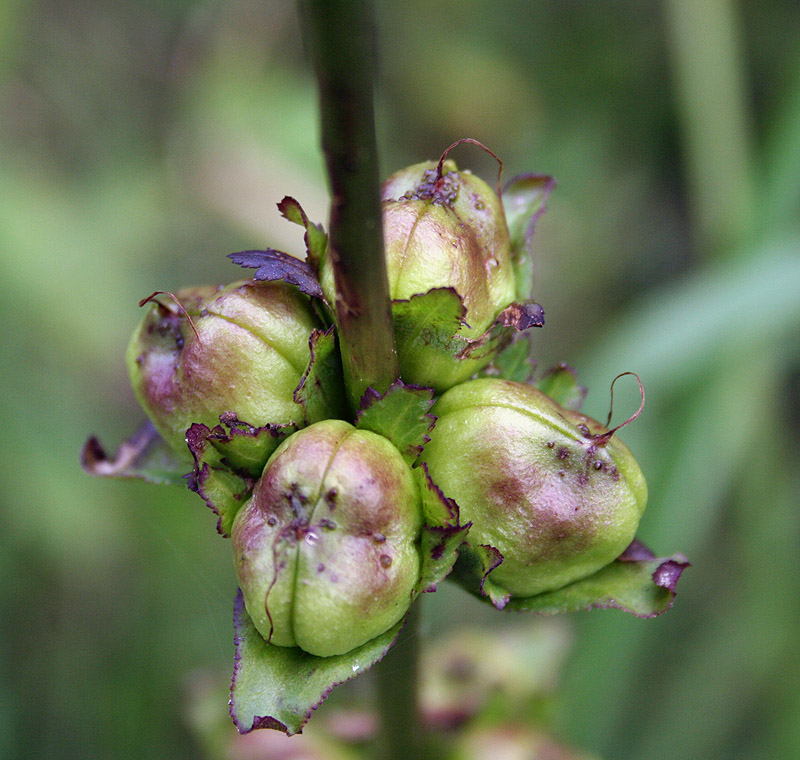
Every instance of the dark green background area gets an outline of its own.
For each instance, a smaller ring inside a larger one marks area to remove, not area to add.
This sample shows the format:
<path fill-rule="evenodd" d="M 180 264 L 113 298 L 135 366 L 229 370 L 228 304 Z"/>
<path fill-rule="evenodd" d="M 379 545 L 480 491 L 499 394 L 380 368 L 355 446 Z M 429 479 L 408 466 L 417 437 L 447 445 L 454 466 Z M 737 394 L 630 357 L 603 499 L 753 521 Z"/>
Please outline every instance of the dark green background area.
<path fill-rule="evenodd" d="M 604 758 L 791 758 L 800 744 L 798 424 L 800 417 L 800 9 L 795 1 L 584 0 L 380 2 L 379 140 L 384 174 L 438 154 L 459 136 L 478 138 L 504 159 L 506 179 L 525 171 L 553 173 L 559 183 L 537 228 L 534 296 L 545 308 L 547 324 L 532 340 L 541 367 L 568 360 L 590 388 L 585 410 L 604 420 L 611 380 L 621 371 L 639 372 L 649 396 L 644 415 L 622 433 L 646 472 L 652 493 L 640 537 L 663 556 L 683 550 L 695 565 L 683 577 L 675 609 L 658 620 L 640 621 L 616 612 L 583 613 L 570 618 L 576 637 L 551 722 L 558 734 Z M 0 381 L 2 497 L 0 516 L 0 758 L 196 758 L 201 751 L 186 719 L 194 671 L 213 673 L 223 688 L 232 664 L 233 575 L 229 544 L 214 533 L 215 516 L 190 492 L 91 479 L 79 470 L 78 451 L 90 432 L 114 447 L 141 419 L 122 365 L 126 342 L 139 318 L 137 301 L 151 292 L 245 277 L 224 256 L 232 251 L 270 246 L 300 254 L 303 233 L 280 217 L 274 205 L 286 194 L 296 197 L 315 221 L 328 216 L 314 89 L 292 3 L 239 0 L 223 3 L 87 0 L 0 0 Z M 429 632 L 477 619 L 496 627 L 515 623 L 448 587 L 423 599 Z M 468 145 L 451 157 L 492 180 L 495 162 Z M 638 390 L 622 381 L 614 404 L 621 421 L 638 407 Z"/>

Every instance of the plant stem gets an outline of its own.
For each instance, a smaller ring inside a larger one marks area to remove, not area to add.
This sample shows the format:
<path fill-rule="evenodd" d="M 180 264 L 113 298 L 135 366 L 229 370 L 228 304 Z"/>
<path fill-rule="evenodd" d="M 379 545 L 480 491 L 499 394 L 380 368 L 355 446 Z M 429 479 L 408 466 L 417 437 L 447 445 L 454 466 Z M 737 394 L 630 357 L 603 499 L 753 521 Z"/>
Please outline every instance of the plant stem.
<path fill-rule="evenodd" d="M 360 397 L 369 386 L 383 393 L 399 375 L 383 246 L 377 149 L 374 121 L 373 95 L 376 54 L 374 12 L 370 0 L 300 0 L 301 19 L 319 83 L 323 149 L 326 159 L 332 201 L 329 231 L 329 255 L 333 267 L 336 291 L 336 322 L 350 404 L 357 409 Z"/>
<path fill-rule="evenodd" d="M 375 668 L 377 705 L 379 722 L 378 727 L 377 757 L 381 760 L 419 760 L 425 757 L 424 733 L 419 714 L 417 688 L 420 646 L 421 599 L 417 599 L 410 609 L 406 624 L 396 644 L 383 661 Z"/>
<path fill-rule="evenodd" d="M 336 293 L 336 322 L 348 395 L 354 410 L 368 386 L 383 393 L 399 375 L 384 254 L 373 100 L 373 76 L 376 66 L 375 20 L 371 0 L 300 0 L 301 19 L 319 83 L 323 151 L 325 155 L 332 199 L 329 227 L 329 254 L 334 273 Z M 377 756 L 382 760 L 403 760 L 421 757 L 422 733 L 418 719 L 417 688 L 420 601 L 411 608 L 405 628 L 387 660 L 376 668 L 379 721 Z"/>

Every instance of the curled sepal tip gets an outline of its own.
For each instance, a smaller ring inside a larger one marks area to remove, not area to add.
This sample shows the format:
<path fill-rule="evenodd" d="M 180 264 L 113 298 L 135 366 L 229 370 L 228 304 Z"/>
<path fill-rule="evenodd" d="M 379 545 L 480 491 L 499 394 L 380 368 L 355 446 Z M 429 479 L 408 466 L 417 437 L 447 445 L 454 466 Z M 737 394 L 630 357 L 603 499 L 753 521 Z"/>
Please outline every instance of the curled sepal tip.
<path fill-rule="evenodd" d="M 301 732 L 313 712 L 326 698 L 334 687 L 351 679 L 366 671 L 383 658 L 396 640 L 404 624 L 403 619 L 385 632 L 346 654 L 324 657 L 312 655 L 296 647 L 271 646 L 256 630 L 245 608 L 241 591 L 236 598 L 234 613 L 235 637 L 235 660 L 230 699 L 230 714 L 239 732 L 246 733 L 256 729 L 269 728 L 282 731 L 290 736 Z"/>
<path fill-rule="evenodd" d="M 299 203 L 292 197 L 286 196 L 277 205 L 281 215 L 286 219 L 305 228 L 304 240 L 306 248 L 306 260 L 317 272 L 327 246 L 327 236 L 320 224 L 312 223 Z"/>
<path fill-rule="evenodd" d="M 144 423 L 127 439 L 122 443 L 113 455 L 109 455 L 98 439 L 94 435 L 87 440 L 81 452 L 81 465 L 86 472 L 97 477 L 134 478 L 157 484 L 185 484 L 184 478 L 191 467 L 186 460 L 178 458 L 161 437 L 150 420 Z"/>

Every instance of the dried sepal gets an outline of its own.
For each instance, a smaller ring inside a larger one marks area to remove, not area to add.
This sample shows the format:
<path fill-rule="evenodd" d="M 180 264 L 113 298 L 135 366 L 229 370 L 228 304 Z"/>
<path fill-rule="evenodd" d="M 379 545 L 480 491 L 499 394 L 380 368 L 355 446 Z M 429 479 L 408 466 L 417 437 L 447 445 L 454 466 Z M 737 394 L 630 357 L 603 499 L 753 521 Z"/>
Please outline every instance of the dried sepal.
<path fill-rule="evenodd" d="M 314 298 L 325 299 L 314 269 L 310 264 L 279 250 L 269 248 L 262 250 L 247 250 L 227 255 L 233 262 L 243 267 L 257 269 L 252 278 L 257 281 L 282 281 L 295 286 L 302 292 Z"/>
<path fill-rule="evenodd" d="M 133 434 L 120 445 L 114 455 L 110 457 L 96 436 L 89 437 L 81 452 L 81 465 L 86 472 L 97 477 L 133 478 L 156 484 L 184 484 L 186 475 L 190 468 L 188 462 L 177 457 L 159 434 L 152 422 L 147 420 Z"/>

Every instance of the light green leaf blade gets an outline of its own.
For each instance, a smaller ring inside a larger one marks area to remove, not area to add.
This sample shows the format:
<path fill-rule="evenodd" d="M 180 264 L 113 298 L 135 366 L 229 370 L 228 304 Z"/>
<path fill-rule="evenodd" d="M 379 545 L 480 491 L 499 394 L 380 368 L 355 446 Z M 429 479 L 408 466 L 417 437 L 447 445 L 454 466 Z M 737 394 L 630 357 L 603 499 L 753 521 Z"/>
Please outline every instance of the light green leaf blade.
<path fill-rule="evenodd" d="M 300 733 L 313 712 L 324 700 L 334 687 L 361 674 L 383 658 L 395 641 L 405 621 L 400 621 L 386 632 L 346 654 L 322 658 L 307 653 L 296 647 L 281 647 L 269 644 L 255 629 L 245 609 L 240 591 L 235 601 L 236 658 L 231 689 L 230 712 L 239 733 L 247 733 L 258 728 L 270 728 L 282 731 L 289 735 Z"/>

